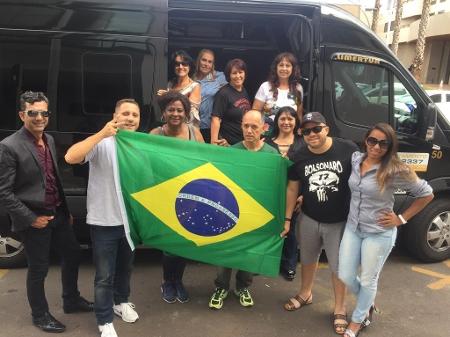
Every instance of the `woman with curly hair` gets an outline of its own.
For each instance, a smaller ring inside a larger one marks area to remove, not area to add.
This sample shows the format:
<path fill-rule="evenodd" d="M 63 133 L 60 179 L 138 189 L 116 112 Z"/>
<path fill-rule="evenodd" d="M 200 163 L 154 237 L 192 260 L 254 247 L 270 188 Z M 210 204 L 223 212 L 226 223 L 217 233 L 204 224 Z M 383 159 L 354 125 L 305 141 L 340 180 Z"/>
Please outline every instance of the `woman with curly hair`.
<path fill-rule="evenodd" d="M 277 55 L 271 64 L 269 77 L 267 81 L 262 84 L 256 94 L 252 109 L 263 111 L 266 117 L 266 131 L 272 131 L 274 118 L 279 108 L 286 106 L 290 106 L 295 110 L 300 121 L 302 120 L 303 108 L 302 104 L 303 100 L 303 89 L 300 83 L 300 69 L 297 60 L 293 54 L 288 52 L 284 52 Z"/>

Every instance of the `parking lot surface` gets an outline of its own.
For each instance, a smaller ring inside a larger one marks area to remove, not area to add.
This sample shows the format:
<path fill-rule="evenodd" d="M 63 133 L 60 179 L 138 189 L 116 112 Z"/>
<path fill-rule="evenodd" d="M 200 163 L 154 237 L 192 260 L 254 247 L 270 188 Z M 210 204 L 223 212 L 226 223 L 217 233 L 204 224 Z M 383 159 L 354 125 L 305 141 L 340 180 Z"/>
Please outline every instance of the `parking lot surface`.
<path fill-rule="evenodd" d="M 242 308 L 237 298 L 230 294 L 221 310 L 215 311 L 208 308 L 209 297 L 214 289 L 215 267 L 191 261 L 186 269 L 184 282 L 191 296 L 190 302 L 169 304 L 162 301 L 160 292 L 161 270 L 159 253 L 138 250 L 132 282 L 132 292 L 130 300 L 136 305 L 140 318 L 135 324 L 128 324 L 117 318 L 114 322 L 119 337 L 261 337 L 336 336 L 332 329 L 331 318 L 333 299 L 330 283 L 330 273 L 326 264 L 321 262 L 315 283 L 313 304 L 294 312 L 286 312 L 283 308 L 284 301 L 296 293 L 299 283 L 299 276 L 292 282 L 285 281 L 281 276 L 277 278 L 255 277 L 251 289 L 255 303 L 253 308 Z M 398 251 L 394 251 L 382 272 L 376 303 L 381 312 L 375 315 L 374 323 L 359 336 L 415 336 L 450 337 L 450 260 L 433 264 L 421 264 Z M 50 336 L 32 325 L 25 287 L 26 269 L 0 270 L 0 337 L 31 337 Z M 58 264 L 54 263 L 49 272 L 46 283 L 47 296 L 52 314 L 68 327 L 63 337 L 82 337 L 98 336 L 94 314 L 89 313 L 65 315 L 62 310 L 60 275 Z M 93 299 L 93 287 L 94 269 L 87 251 L 80 269 L 79 284 L 82 295 L 89 299 Z M 347 300 L 349 314 L 354 304 L 354 298 L 350 294 Z"/>

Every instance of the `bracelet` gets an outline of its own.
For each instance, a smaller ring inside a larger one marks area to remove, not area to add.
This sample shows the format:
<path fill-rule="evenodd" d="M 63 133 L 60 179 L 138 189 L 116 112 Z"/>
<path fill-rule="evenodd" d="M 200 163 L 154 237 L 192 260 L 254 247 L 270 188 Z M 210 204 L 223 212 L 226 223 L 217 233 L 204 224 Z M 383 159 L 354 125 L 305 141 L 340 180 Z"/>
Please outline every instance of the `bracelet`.
<path fill-rule="evenodd" d="M 291 218 L 285 217 L 284 220 L 287 221 L 291 221 Z"/>
<path fill-rule="evenodd" d="M 406 221 L 405 218 L 401 215 L 403 214 L 399 214 L 397 215 L 400 220 L 401 221 L 403 225 L 407 223 L 407 219 Z"/>

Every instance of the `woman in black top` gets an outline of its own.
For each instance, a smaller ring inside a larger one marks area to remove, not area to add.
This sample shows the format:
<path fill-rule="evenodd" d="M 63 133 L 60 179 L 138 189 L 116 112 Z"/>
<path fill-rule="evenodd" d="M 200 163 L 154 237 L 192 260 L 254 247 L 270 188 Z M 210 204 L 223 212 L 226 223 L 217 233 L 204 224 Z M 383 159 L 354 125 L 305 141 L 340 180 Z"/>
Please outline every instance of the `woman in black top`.
<path fill-rule="evenodd" d="M 281 107 L 275 115 L 274 124 L 271 137 L 266 138 L 266 143 L 274 147 L 283 157 L 292 158 L 293 153 L 298 149 L 303 141 L 301 137 L 298 134 L 298 130 L 300 123 L 297 113 L 292 107 L 286 106 L 285 107 Z M 292 281 L 295 277 L 298 258 L 298 244 L 295 233 L 295 226 L 297 215 L 296 211 L 292 217 L 290 229 L 284 242 L 280 271 L 283 276 L 286 280 Z"/>
<path fill-rule="evenodd" d="M 243 113 L 251 109 L 250 99 L 244 86 L 247 71 L 247 67 L 244 61 L 240 59 L 232 59 L 226 66 L 224 72 L 228 84 L 222 87 L 217 93 L 214 100 L 211 122 L 211 144 L 226 146 L 233 145 L 243 140 L 241 125 L 242 117 Z"/>

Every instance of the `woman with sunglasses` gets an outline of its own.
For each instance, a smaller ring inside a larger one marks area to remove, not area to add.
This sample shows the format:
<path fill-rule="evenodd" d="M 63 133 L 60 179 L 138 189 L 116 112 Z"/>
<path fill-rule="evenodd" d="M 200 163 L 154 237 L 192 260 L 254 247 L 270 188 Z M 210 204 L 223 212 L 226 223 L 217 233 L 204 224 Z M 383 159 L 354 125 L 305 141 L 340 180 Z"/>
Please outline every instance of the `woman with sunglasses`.
<path fill-rule="evenodd" d="M 178 92 L 170 91 L 159 98 L 158 103 L 163 114 L 163 118 L 165 124 L 150 131 L 151 134 L 178 138 L 190 141 L 204 142 L 203 138 L 199 130 L 189 123 L 187 123 L 191 109 L 190 102 L 185 96 Z M 161 288 L 163 300 L 169 303 L 174 303 L 177 299 L 180 303 L 184 303 L 189 300 L 189 296 L 183 284 L 182 279 L 187 261 L 184 258 L 163 252 L 163 281 Z"/>
<path fill-rule="evenodd" d="M 394 245 L 398 226 L 404 225 L 433 199 L 432 189 L 426 181 L 418 178 L 414 171 L 400 160 L 397 154 L 398 142 L 394 131 L 390 125 L 383 123 L 378 123 L 368 131 L 364 139 L 363 148 L 366 152 L 355 152 L 352 157 L 352 172 L 348 182 L 351 192 L 350 210 L 339 252 L 339 277 L 357 297 L 356 307 L 353 312 L 351 322 L 344 333 L 345 337 L 356 337 L 361 329 L 370 324 L 373 312 L 379 275 L 384 264 Z M 415 198 L 409 207 L 398 213 L 393 212 L 394 198 L 394 193 L 396 189 L 406 190 Z"/>
<path fill-rule="evenodd" d="M 300 124 L 296 111 L 291 106 L 286 106 L 279 109 L 275 116 L 274 125 L 271 136 L 266 138 L 266 143 L 277 149 L 280 154 L 290 160 L 303 142 L 301 137 L 298 135 L 298 131 Z M 291 226 L 284 242 L 280 270 L 281 274 L 286 280 L 291 281 L 295 278 L 298 258 L 298 245 L 295 232 L 295 228 L 297 213 L 295 212 L 291 218 Z"/>
<path fill-rule="evenodd" d="M 247 73 L 247 67 L 245 62 L 240 59 L 233 59 L 227 63 L 224 72 L 228 84 L 222 87 L 215 95 L 211 120 L 211 144 L 223 146 L 233 145 L 242 141 L 243 137 L 241 126 L 243 113 L 251 109 L 250 99 L 244 86 Z"/>
<path fill-rule="evenodd" d="M 199 83 L 190 77 L 194 71 L 194 63 L 192 58 L 185 50 L 178 50 L 173 53 L 171 59 L 172 68 L 175 75 L 173 79 L 169 81 L 167 90 L 162 89 L 157 91 L 157 95 L 160 96 L 172 90 L 180 93 L 188 97 L 191 107 L 189 122 L 198 127 L 200 125 L 199 108 L 201 100 L 201 88 Z"/>
<path fill-rule="evenodd" d="M 194 74 L 194 79 L 200 83 L 201 87 L 201 102 L 199 110 L 200 122 L 200 130 L 206 142 L 210 143 L 210 136 L 211 114 L 213 108 L 214 96 L 221 87 L 227 84 L 224 73 L 216 70 L 215 67 L 215 56 L 213 51 L 208 49 L 202 49 L 199 53 L 197 59 L 195 76 Z"/>
<path fill-rule="evenodd" d="M 271 65 L 268 81 L 264 82 L 257 91 L 253 104 L 252 109 L 264 111 L 265 115 L 265 127 L 267 132 L 270 133 L 274 125 L 274 118 L 277 111 L 280 107 L 286 106 L 290 106 L 296 111 L 297 115 L 300 120 L 303 112 L 302 102 L 303 96 L 303 89 L 300 83 L 300 69 L 297 60 L 293 54 L 288 52 L 277 54 Z"/>

